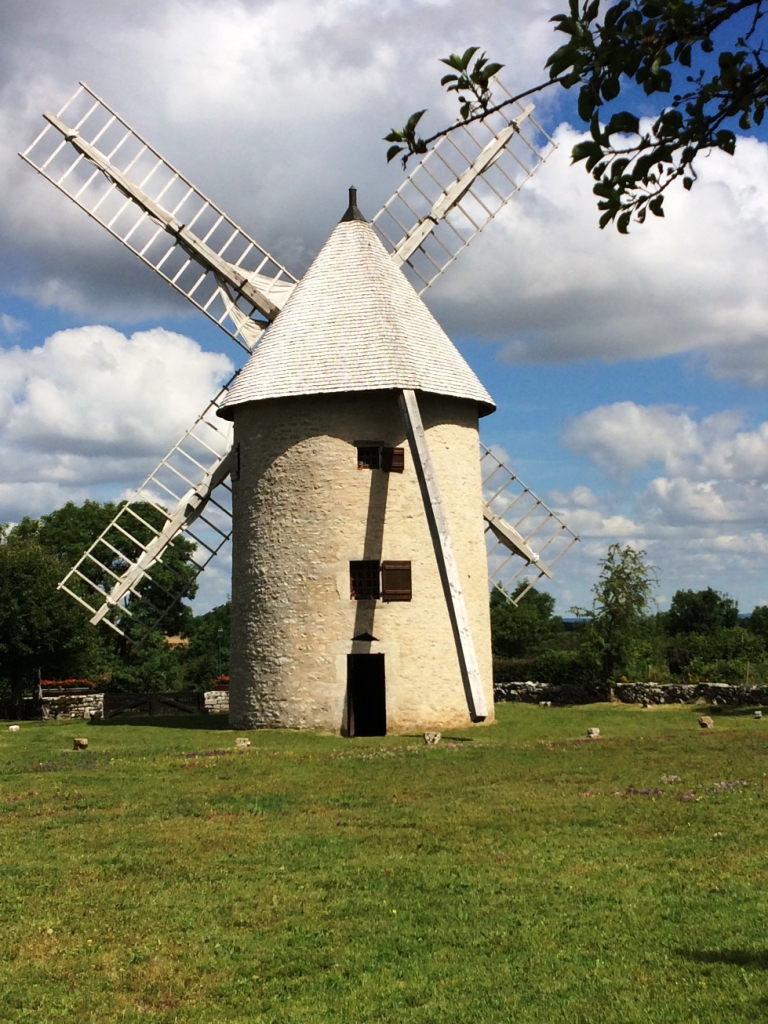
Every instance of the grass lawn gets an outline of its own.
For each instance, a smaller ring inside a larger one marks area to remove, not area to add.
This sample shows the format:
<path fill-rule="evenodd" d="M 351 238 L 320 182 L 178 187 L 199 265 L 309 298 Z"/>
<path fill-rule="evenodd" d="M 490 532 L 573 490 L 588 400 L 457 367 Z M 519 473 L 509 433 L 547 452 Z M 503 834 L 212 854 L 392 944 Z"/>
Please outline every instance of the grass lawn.
<path fill-rule="evenodd" d="M 0 726 L 0 1021 L 15 1022 L 289 1022 L 293 1024 L 579 1022 L 713 1022 L 768 1021 L 768 794 L 768 722 L 743 709 L 716 716 L 714 730 L 698 729 L 701 707 L 640 708 L 605 705 L 571 708 L 501 705 L 496 726 L 448 734 L 435 749 L 416 736 L 353 740 L 287 732 L 252 732 L 249 753 L 234 753 L 234 736 L 219 719 L 156 719 L 137 724 L 22 723 L 17 735 Z M 76 735 L 88 735 L 88 751 L 71 750 Z M 600 740 L 585 740 L 588 726 L 600 727 Z"/>

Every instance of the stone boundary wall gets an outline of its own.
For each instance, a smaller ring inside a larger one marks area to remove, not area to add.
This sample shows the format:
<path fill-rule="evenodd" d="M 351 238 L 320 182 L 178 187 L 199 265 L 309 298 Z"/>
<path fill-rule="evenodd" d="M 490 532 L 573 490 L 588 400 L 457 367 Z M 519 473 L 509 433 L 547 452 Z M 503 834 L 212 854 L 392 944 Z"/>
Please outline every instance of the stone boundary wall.
<path fill-rule="evenodd" d="M 707 683 L 686 684 L 634 683 L 615 684 L 612 689 L 613 697 L 623 703 L 652 704 L 686 703 L 701 700 L 713 705 L 768 705 L 768 686 L 736 686 L 727 684 Z M 527 681 L 496 684 L 494 694 L 496 702 L 518 702 L 537 703 L 550 700 L 553 704 L 581 704 L 607 700 L 607 695 L 604 687 L 601 683 L 590 687 L 571 686 Z"/>
<path fill-rule="evenodd" d="M 213 690 L 215 691 L 206 691 L 204 695 L 206 713 L 211 714 L 229 714 L 229 691 Z"/>
<path fill-rule="evenodd" d="M 41 716 L 43 720 L 72 719 L 90 720 L 94 716 L 101 717 L 103 713 L 104 697 L 102 693 L 74 694 L 55 696 L 43 696 L 42 701 L 34 701 L 35 704 L 42 704 L 42 712 Z M 229 692 L 216 690 L 204 692 L 204 703 L 206 714 L 229 714 Z"/>
<path fill-rule="evenodd" d="M 89 720 L 94 716 L 103 714 L 103 694 L 97 693 L 77 694 L 73 693 L 56 696 L 43 696 L 42 700 L 34 702 L 42 705 L 42 719 L 78 719 Z"/>

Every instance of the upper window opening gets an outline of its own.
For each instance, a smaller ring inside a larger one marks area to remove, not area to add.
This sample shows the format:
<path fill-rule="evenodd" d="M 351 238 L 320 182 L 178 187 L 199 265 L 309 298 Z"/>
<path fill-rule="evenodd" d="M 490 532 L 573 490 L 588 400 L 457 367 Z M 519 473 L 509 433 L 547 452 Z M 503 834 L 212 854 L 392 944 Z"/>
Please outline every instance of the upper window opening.
<path fill-rule="evenodd" d="M 380 588 L 380 564 L 378 560 L 360 560 L 358 561 L 350 561 L 350 595 L 353 600 L 379 599 L 381 593 Z"/>
<path fill-rule="evenodd" d="M 375 445 L 357 445 L 357 461 L 358 469 L 381 469 L 386 472 L 393 472 L 402 473 L 404 469 L 404 449 Z"/>
<path fill-rule="evenodd" d="M 380 468 L 380 448 L 377 446 L 357 446 L 358 469 L 376 469 Z"/>

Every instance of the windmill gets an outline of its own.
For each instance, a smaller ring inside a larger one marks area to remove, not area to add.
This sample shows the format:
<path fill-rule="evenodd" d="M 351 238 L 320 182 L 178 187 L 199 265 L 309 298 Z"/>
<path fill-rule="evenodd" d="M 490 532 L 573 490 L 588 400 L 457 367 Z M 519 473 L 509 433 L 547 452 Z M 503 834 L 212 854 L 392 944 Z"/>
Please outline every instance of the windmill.
<path fill-rule="evenodd" d="M 83 83 L 57 114 L 45 113 L 46 127 L 21 156 L 223 329 L 250 356 L 247 363 L 211 402 L 59 585 L 99 621 L 130 638 L 153 626 L 184 593 L 190 575 L 174 576 L 163 556 L 184 537 L 191 541 L 189 568 L 200 573 L 234 534 L 231 718 L 234 725 L 324 728 L 357 735 L 489 721 L 492 716 L 487 580 L 506 593 L 527 572 L 516 599 L 543 577 L 578 538 L 493 452 L 479 444 L 478 417 L 494 410 L 492 400 L 419 297 L 543 163 L 554 145 L 532 116 L 532 104 L 458 127 L 433 147 L 369 224 L 360 212 L 351 188 L 348 210 L 301 282 L 200 192 Z"/>

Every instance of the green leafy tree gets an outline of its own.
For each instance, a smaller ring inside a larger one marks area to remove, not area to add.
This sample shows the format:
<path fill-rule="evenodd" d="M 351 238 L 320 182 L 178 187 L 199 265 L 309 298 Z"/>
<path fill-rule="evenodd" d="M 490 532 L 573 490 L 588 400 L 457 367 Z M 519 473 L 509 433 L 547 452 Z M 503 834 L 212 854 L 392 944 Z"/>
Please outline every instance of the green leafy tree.
<path fill-rule="evenodd" d="M 745 625 L 753 633 L 761 637 L 768 648 L 768 605 L 761 605 L 755 607 Z"/>
<path fill-rule="evenodd" d="M 188 628 L 193 614 L 184 599 L 193 599 L 197 590 L 196 573 L 190 562 L 195 546 L 184 537 L 177 537 L 165 552 L 162 560 L 150 569 L 148 576 L 137 587 L 138 593 L 148 601 L 135 600 L 129 606 L 134 617 L 134 625 L 142 634 L 153 629 L 159 613 L 164 614 L 158 629 L 167 635 L 184 634 Z M 81 507 L 70 501 L 59 509 L 37 519 L 26 517 L 9 532 L 8 541 L 34 540 L 58 557 L 65 564 L 65 570 L 75 564 L 81 556 L 107 529 L 119 510 L 123 505 L 86 500 Z M 127 559 L 135 559 L 140 547 L 114 527 L 94 552 L 95 556 L 107 569 L 102 571 L 94 562 L 85 563 L 81 569 L 93 582 L 108 591 L 115 580 L 111 574 L 120 576 L 127 565 Z M 145 501 L 131 506 L 139 517 L 123 524 L 139 542 L 146 543 L 151 537 L 151 532 L 140 520 L 159 530 L 166 520 L 162 512 Z M 95 592 L 89 585 L 74 579 L 72 585 L 74 589 L 81 588 L 86 599 L 92 600 Z"/>
<path fill-rule="evenodd" d="M 638 649 L 652 627 L 651 608 L 653 589 L 657 582 L 654 569 L 644 561 L 645 552 L 628 546 L 622 548 L 619 544 L 611 544 L 601 564 L 599 579 L 593 588 L 594 599 L 591 609 L 573 608 L 572 612 L 588 622 L 583 634 L 583 645 L 594 650 L 600 661 L 602 678 L 606 683 L 626 670 L 639 653 Z"/>
<path fill-rule="evenodd" d="M 569 12 L 553 17 L 555 30 L 568 38 L 547 60 L 549 78 L 496 106 L 491 106 L 486 70 L 502 66 L 488 62 L 486 55 L 476 58 L 477 46 L 442 60 L 454 70 L 442 83 L 460 96 L 460 123 L 467 123 L 553 85 L 578 89 L 578 114 L 590 127 L 590 138 L 573 148 L 573 162 L 583 162 L 594 179 L 601 227 L 612 222 L 625 234 L 632 219 L 642 224 L 648 212 L 663 217 L 664 192 L 677 180 L 690 190 L 696 179 L 696 162 L 714 148 L 732 155 L 737 142 L 736 129 L 746 133 L 762 123 L 768 101 L 768 66 L 765 60 L 765 0 L 621 0 L 605 5 L 596 0 L 569 0 Z M 404 165 L 412 155 L 425 152 L 429 144 L 447 133 L 453 126 L 444 127 L 425 139 L 417 130 L 425 110 L 412 114 L 404 128 L 388 133 L 388 160 L 400 155 Z M 618 106 L 622 95 L 632 94 L 631 109 Z M 648 126 L 641 126 L 641 116 L 650 114 Z"/>
<path fill-rule="evenodd" d="M 43 678 L 61 678 L 88 674 L 99 657 L 97 637 L 83 609 L 56 588 L 66 568 L 62 561 L 33 539 L 20 540 L 0 544 L 0 677 L 14 704 L 18 704 L 25 691 L 29 692 L 40 671 Z"/>
<path fill-rule="evenodd" d="M 193 619 L 188 636 L 188 646 L 181 656 L 189 684 L 195 688 L 209 689 L 217 676 L 229 674 L 231 603 L 227 602 Z"/>
<path fill-rule="evenodd" d="M 510 602 L 507 597 L 495 588 L 491 595 L 491 622 L 493 655 L 505 658 L 521 658 L 540 654 L 556 634 L 562 630 L 562 619 L 553 615 L 555 600 L 552 595 L 534 588 L 527 593 L 517 605 Z M 516 600 L 528 584 L 523 582 L 518 585 L 512 595 Z"/>
<path fill-rule="evenodd" d="M 738 603 L 727 596 L 709 587 L 703 591 L 678 590 L 673 596 L 666 618 L 667 631 L 672 636 L 691 633 L 704 634 L 711 634 L 723 629 L 728 629 L 736 626 L 739 620 Z"/>

